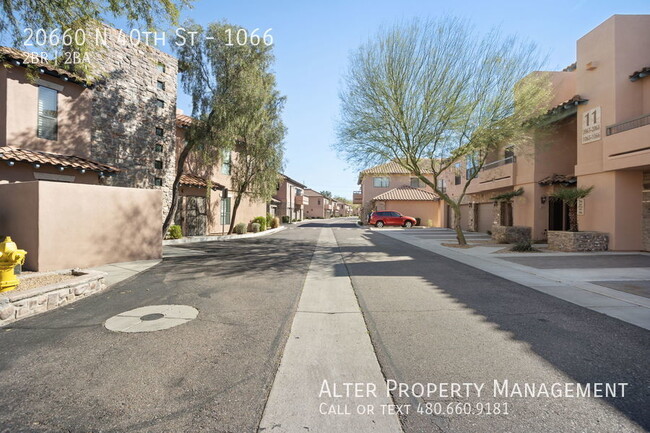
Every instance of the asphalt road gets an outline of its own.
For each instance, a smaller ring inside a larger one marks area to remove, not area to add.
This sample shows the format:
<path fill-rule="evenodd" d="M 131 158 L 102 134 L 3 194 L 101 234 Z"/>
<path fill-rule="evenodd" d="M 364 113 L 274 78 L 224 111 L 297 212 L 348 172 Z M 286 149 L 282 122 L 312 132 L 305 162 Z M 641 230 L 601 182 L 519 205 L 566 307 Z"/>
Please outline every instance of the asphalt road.
<path fill-rule="evenodd" d="M 494 380 L 522 383 L 628 382 L 625 397 L 613 399 L 492 397 L 486 388 L 482 397 L 424 398 L 393 394 L 394 403 L 413 406 L 409 414 L 399 415 L 405 432 L 617 432 L 650 430 L 650 334 L 640 328 L 574 305 L 354 225 L 350 220 L 316 221 L 266 237 L 246 240 L 176 246 L 175 254 L 154 267 L 101 293 L 63 308 L 18 322 L 0 331 L 0 432 L 256 432 L 285 346 L 321 227 L 332 227 L 344 260 L 334 271 L 338 276 L 349 274 L 384 377 L 406 384 L 464 382 L 491 385 Z M 159 332 L 136 334 L 114 333 L 101 326 L 108 317 L 138 307 L 161 304 L 179 304 L 197 307 L 200 316 L 189 323 Z M 453 402 L 476 404 L 509 403 L 508 414 L 489 415 L 416 413 L 415 405 Z"/>
<path fill-rule="evenodd" d="M 61 309 L 20 321 L 0 331 L 0 432 L 256 432 L 289 331 L 319 230 L 290 229 L 271 236 L 247 240 L 183 245 L 178 255 L 106 291 Z M 186 324 L 158 332 L 131 334 L 111 332 L 103 327 L 103 322 L 113 315 L 138 307 L 159 304 L 179 304 L 193 306 L 199 310 L 198 318 Z"/>
<path fill-rule="evenodd" d="M 335 233 L 385 377 L 409 385 L 420 383 L 485 383 L 485 389 L 480 399 L 475 394 L 467 398 L 431 396 L 393 395 L 396 404 L 411 405 L 410 413 L 400 415 L 404 432 L 613 432 L 644 431 L 650 428 L 650 333 L 640 328 L 583 308 L 385 236 L 376 231 L 358 230 Z M 613 399 L 493 397 L 494 380 L 518 384 L 589 383 L 614 382 L 627 383 L 625 397 Z M 488 403 L 508 403 L 508 414 L 476 415 L 478 403 L 484 411 Z M 473 414 L 449 414 L 445 412 L 449 403 L 469 403 Z M 443 414 L 418 414 L 413 408 L 427 403 L 439 403 Z"/>

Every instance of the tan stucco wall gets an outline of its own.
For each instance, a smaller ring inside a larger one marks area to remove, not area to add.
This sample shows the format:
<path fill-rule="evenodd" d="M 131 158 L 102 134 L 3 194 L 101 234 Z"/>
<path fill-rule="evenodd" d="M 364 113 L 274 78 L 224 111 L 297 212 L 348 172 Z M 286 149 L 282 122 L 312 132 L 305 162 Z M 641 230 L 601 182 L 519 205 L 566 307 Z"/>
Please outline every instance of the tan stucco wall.
<path fill-rule="evenodd" d="M 306 218 L 326 218 L 330 216 L 330 212 L 327 212 L 327 207 L 329 204 L 329 200 L 319 194 L 305 193 L 306 196 L 309 197 L 309 204 L 305 206 L 304 212 Z"/>
<path fill-rule="evenodd" d="M 50 82 L 64 87 L 58 94 L 58 136 L 56 141 L 37 138 L 38 100 L 38 84 L 28 79 L 25 73 L 25 68 L 19 67 L 6 68 L 0 66 L 3 72 L 0 76 L 0 102 L 4 102 L 0 114 L 4 121 L 0 121 L 0 146 L 7 145 L 64 154 L 72 154 L 88 158 L 90 154 L 92 115 L 91 96 L 92 91 L 76 84 L 45 75 L 39 75 L 37 79 Z"/>
<path fill-rule="evenodd" d="M 650 15 L 614 15 L 583 37 L 577 41 L 577 93 L 590 101 L 578 107 L 578 128 L 577 137 L 578 157 L 576 173 L 580 175 L 596 173 L 607 170 L 637 167 L 650 165 L 650 151 L 645 150 L 623 156 L 612 156 L 617 153 L 638 150 L 649 147 L 648 137 L 649 125 L 606 137 L 606 127 L 621 122 L 627 121 L 646 114 L 650 114 L 650 104 L 645 97 L 648 91 L 648 77 L 633 82 L 629 81 L 629 75 L 650 64 L 650 52 L 647 48 L 650 44 Z M 601 107 L 601 139 L 592 143 L 581 144 L 581 121 L 585 112 L 596 107 Z M 585 66 L 590 62 L 597 67 L 589 71 Z"/>
<path fill-rule="evenodd" d="M 579 229 L 583 231 L 599 231 L 609 234 L 609 249 L 614 250 L 642 250 L 642 223 L 643 171 L 613 171 L 591 175 L 579 176 L 578 183 L 581 187 L 594 186 L 592 193 L 585 200 L 585 215 L 578 217 Z"/>
<path fill-rule="evenodd" d="M 39 241 L 38 206 L 39 193 L 38 182 L 25 182 L 27 183 L 0 184 L 0 204 L 0 236 L 10 236 L 19 248 L 27 251 L 26 262 L 26 269 L 36 270 L 39 252 Z"/>
<path fill-rule="evenodd" d="M 406 216 L 410 216 L 414 218 L 420 218 L 422 225 L 427 225 L 430 219 L 433 227 L 443 227 L 443 219 L 442 210 L 445 207 L 438 201 L 433 202 L 427 201 L 391 201 L 377 202 L 377 210 L 385 210 L 396 211 Z"/>
<path fill-rule="evenodd" d="M 160 258 L 162 253 L 162 241 L 160 217 L 162 202 L 161 191 L 152 190 L 51 182 L 27 182 L 0 185 L 0 199 L 14 200 L 19 197 L 22 204 L 0 209 L 0 220 L 4 230 L 18 233 L 17 238 L 20 247 L 28 251 L 26 268 L 30 270 L 46 271 L 78 267 L 85 268 L 109 263 Z M 24 231 L 32 233 L 28 237 Z"/>

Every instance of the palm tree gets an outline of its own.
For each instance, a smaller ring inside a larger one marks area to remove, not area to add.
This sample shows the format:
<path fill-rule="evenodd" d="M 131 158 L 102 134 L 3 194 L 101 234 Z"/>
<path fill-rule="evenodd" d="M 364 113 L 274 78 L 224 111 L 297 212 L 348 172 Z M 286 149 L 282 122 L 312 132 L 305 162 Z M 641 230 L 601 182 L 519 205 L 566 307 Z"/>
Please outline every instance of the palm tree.
<path fill-rule="evenodd" d="M 569 207 L 569 231 L 576 232 L 578 231 L 577 209 L 577 200 L 584 198 L 590 194 L 594 187 L 590 186 L 585 188 L 562 188 L 554 192 L 551 197 L 561 200 Z"/>

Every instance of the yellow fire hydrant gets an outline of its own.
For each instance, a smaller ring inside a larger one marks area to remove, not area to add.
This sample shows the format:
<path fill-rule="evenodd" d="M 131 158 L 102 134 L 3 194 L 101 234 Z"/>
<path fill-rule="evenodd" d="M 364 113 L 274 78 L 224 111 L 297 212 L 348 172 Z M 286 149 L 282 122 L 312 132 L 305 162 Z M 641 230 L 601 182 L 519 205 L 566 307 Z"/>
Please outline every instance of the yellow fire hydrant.
<path fill-rule="evenodd" d="M 19 250 L 15 242 L 13 242 L 9 236 L 6 236 L 5 240 L 0 243 L 0 292 L 4 292 L 12 290 L 20 283 L 14 272 L 14 268 L 18 265 L 24 264 L 25 258 L 27 252 L 24 250 Z"/>

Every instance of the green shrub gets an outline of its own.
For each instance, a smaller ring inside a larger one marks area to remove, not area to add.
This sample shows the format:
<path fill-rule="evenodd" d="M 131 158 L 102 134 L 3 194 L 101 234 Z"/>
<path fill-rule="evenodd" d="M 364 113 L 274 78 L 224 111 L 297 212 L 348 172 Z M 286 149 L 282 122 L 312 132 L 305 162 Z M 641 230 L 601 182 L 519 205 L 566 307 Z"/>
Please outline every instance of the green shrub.
<path fill-rule="evenodd" d="M 286 216 L 282 216 L 282 223 L 289 223 L 291 221 L 290 217 L 285 215 Z"/>
<path fill-rule="evenodd" d="M 256 222 L 253 222 L 251 225 L 251 231 L 254 233 L 256 233 L 260 232 L 261 228 L 260 224 Z"/>
<path fill-rule="evenodd" d="M 520 252 L 537 252 L 540 250 L 535 249 L 532 245 L 530 240 L 525 240 L 527 241 L 521 241 L 511 247 L 511 251 Z"/>
<path fill-rule="evenodd" d="M 274 216 L 269 213 L 267 213 L 266 218 L 266 227 L 271 229 L 272 223 Z"/>
<path fill-rule="evenodd" d="M 260 231 L 265 231 L 267 227 L 267 221 L 266 217 L 262 216 L 257 216 L 259 217 L 255 217 L 252 222 L 260 225 Z"/>
<path fill-rule="evenodd" d="M 170 239 L 179 239 L 183 237 L 182 232 L 181 226 L 179 225 L 171 225 L 168 230 L 168 236 L 166 236 Z"/>
<path fill-rule="evenodd" d="M 239 223 L 235 226 L 234 230 L 236 234 L 243 234 L 247 233 L 247 225 L 244 223 Z"/>
<path fill-rule="evenodd" d="M 278 217 L 274 217 L 271 222 L 270 227 L 273 228 L 278 228 L 280 225 L 280 219 Z"/>

